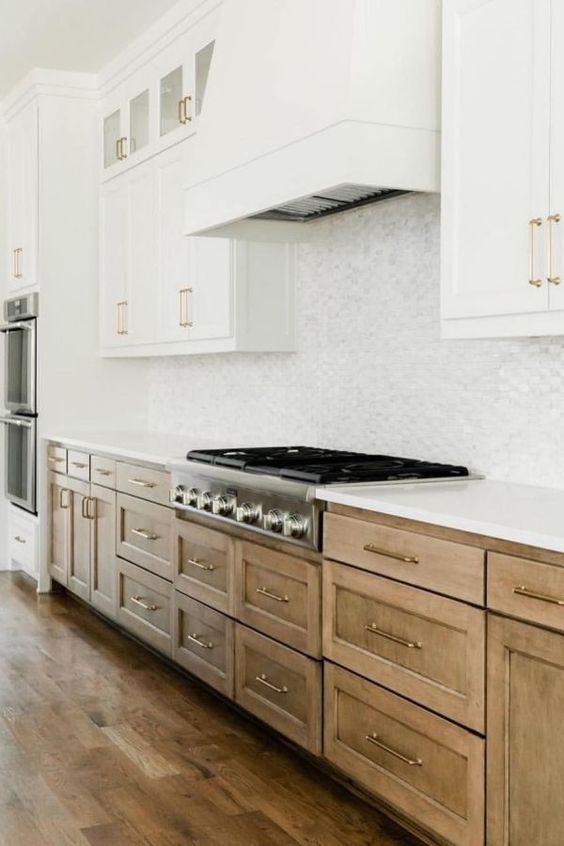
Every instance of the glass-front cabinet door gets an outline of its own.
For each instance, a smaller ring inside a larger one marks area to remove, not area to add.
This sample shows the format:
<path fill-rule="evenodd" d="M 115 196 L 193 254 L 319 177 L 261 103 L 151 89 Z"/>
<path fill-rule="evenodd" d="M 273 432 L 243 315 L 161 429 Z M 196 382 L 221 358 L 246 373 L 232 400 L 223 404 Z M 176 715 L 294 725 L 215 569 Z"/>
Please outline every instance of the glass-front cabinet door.
<path fill-rule="evenodd" d="M 124 141 L 122 134 L 122 117 L 120 108 L 117 108 L 103 118 L 103 163 L 104 169 L 108 169 L 122 160 L 123 156 L 122 150 Z"/>
<path fill-rule="evenodd" d="M 149 145 L 150 139 L 150 95 L 149 88 L 145 90 L 133 97 L 129 101 L 129 127 L 128 150 L 129 155 L 133 156 L 142 151 Z"/>

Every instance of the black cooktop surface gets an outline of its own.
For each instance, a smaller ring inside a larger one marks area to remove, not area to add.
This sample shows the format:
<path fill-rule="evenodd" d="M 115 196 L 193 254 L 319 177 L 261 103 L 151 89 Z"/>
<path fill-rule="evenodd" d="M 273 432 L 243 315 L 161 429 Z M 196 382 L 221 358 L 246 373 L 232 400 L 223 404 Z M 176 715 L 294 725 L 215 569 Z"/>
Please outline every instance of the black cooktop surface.
<path fill-rule="evenodd" d="M 254 474 L 271 475 L 312 484 L 319 484 L 461 477 L 469 476 L 467 467 L 430 462 L 407 458 L 332 450 L 303 446 L 209 450 L 192 450 L 187 455 L 188 460 L 231 468 Z"/>

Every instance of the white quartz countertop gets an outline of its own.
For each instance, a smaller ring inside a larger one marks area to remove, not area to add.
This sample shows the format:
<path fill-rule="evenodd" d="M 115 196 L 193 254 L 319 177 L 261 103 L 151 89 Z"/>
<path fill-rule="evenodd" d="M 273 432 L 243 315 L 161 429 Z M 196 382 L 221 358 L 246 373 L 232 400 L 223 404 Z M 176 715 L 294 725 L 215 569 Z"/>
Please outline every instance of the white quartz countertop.
<path fill-rule="evenodd" d="M 317 497 L 325 501 L 478 534 L 564 553 L 564 490 L 483 479 L 468 481 L 434 482 L 371 485 L 367 484 L 321 487 L 317 489 Z"/>
<path fill-rule="evenodd" d="M 70 431 L 59 429 L 43 434 L 43 440 L 60 442 L 72 448 L 102 453 L 124 459 L 165 465 L 186 460 L 186 454 L 190 449 L 205 448 L 223 448 L 225 444 L 191 436 L 156 432 L 139 431 L 135 432 L 129 431 Z"/>

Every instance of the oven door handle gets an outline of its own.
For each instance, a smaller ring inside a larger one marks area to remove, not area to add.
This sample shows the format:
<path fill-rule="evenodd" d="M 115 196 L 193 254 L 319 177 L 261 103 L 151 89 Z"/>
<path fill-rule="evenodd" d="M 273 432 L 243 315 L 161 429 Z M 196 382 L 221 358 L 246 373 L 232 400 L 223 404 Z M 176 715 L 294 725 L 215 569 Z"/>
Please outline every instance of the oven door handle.
<path fill-rule="evenodd" d="M 31 429 L 33 425 L 33 422 L 21 419 L 10 417 L 0 417 L 0 423 Z"/>
<path fill-rule="evenodd" d="M 7 323 L 9 324 L 0 325 L 0 333 L 8 333 L 12 331 L 24 330 L 25 331 L 32 331 L 34 325 L 30 323 L 19 322 Z"/>

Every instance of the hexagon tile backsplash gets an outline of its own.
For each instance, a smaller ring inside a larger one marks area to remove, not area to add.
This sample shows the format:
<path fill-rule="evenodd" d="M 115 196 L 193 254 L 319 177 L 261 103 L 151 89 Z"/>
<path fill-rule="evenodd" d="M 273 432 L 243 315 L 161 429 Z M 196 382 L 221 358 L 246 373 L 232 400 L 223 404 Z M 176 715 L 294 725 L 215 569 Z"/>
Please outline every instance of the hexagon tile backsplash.
<path fill-rule="evenodd" d="M 466 464 L 492 477 L 564 487 L 564 338 L 441 341 L 439 333 L 439 197 L 412 195 L 331 218 L 312 225 L 313 240 L 299 246 L 297 289 L 297 352 L 289 354 L 233 354 L 154 359 L 150 365 L 150 428 L 248 444 L 305 443 L 320 446 L 399 454 Z"/>

